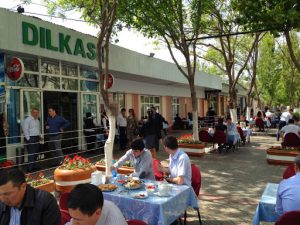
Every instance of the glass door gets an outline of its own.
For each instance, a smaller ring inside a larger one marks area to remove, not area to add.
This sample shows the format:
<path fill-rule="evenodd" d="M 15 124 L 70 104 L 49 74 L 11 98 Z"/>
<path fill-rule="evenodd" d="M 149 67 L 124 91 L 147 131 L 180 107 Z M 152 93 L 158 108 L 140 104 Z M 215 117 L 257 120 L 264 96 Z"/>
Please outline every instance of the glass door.
<path fill-rule="evenodd" d="M 78 121 L 81 126 L 79 129 L 81 131 L 81 135 L 79 136 L 84 137 L 81 139 L 82 149 L 86 149 L 85 141 L 84 136 L 83 130 L 84 128 L 84 120 L 86 117 L 86 113 L 90 112 L 93 116 L 95 119 L 96 117 L 97 125 L 101 125 L 101 116 L 99 110 L 100 105 L 99 102 L 99 95 L 95 94 L 82 93 L 81 96 L 81 116 L 79 117 L 81 121 Z"/>

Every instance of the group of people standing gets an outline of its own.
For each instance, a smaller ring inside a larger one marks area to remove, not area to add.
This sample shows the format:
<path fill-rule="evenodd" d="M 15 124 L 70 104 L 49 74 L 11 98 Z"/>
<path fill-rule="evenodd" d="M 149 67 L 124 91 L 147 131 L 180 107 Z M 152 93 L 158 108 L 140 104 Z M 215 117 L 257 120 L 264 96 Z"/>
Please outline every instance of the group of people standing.
<path fill-rule="evenodd" d="M 117 125 L 119 132 L 120 150 L 124 150 L 131 144 L 132 140 L 139 136 L 143 138 L 145 145 L 147 149 L 151 150 L 152 155 L 155 159 L 156 153 L 159 149 L 159 141 L 162 137 L 161 132 L 163 128 L 163 121 L 164 121 L 163 117 L 159 114 L 154 106 L 153 106 L 147 110 L 147 117 L 140 121 L 139 122 L 135 114 L 134 109 L 129 109 L 128 112 L 129 114 L 127 118 L 126 113 L 126 109 L 122 108 L 120 113 L 117 118 Z"/>
<path fill-rule="evenodd" d="M 57 110 L 53 107 L 48 107 L 48 115 L 49 115 L 45 124 L 45 128 L 47 132 L 48 142 L 48 147 L 51 158 L 53 159 L 52 166 L 56 166 L 60 165 L 63 161 L 63 157 L 64 157 L 61 146 L 62 133 L 70 124 L 70 122 L 61 116 L 57 115 Z M 26 146 L 27 146 L 28 155 L 28 159 L 27 172 L 32 172 L 39 169 L 35 162 L 37 161 L 38 156 L 40 147 L 40 143 L 43 139 L 41 135 L 41 129 L 39 117 L 39 108 L 31 108 L 31 115 L 27 117 L 24 121 L 22 128 L 23 133 Z"/>

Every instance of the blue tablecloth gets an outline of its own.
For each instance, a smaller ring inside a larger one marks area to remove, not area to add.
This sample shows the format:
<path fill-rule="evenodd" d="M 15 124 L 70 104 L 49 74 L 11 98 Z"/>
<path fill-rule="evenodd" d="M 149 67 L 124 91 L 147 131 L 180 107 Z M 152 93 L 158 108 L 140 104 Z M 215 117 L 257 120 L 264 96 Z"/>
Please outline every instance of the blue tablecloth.
<path fill-rule="evenodd" d="M 271 222 L 276 222 L 279 218 L 275 211 L 276 202 L 276 198 L 277 194 L 278 184 L 270 183 L 268 183 L 264 191 L 260 201 L 257 207 L 256 212 L 253 219 L 253 225 L 259 225 L 260 221 Z"/>
<path fill-rule="evenodd" d="M 148 225 L 168 225 L 174 221 L 190 206 L 194 208 L 198 208 L 197 198 L 192 188 L 184 185 L 178 185 L 170 184 L 172 187 L 169 197 L 160 197 L 156 195 L 151 195 L 145 199 L 136 199 L 132 197 L 137 193 L 142 192 L 146 192 L 144 187 L 138 190 L 130 190 L 129 193 L 125 192 L 123 187 L 120 184 L 118 189 L 112 192 L 103 192 L 104 196 L 104 199 L 109 200 L 113 202 L 119 207 L 126 219 L 137 219 L 145 221 Z"/>

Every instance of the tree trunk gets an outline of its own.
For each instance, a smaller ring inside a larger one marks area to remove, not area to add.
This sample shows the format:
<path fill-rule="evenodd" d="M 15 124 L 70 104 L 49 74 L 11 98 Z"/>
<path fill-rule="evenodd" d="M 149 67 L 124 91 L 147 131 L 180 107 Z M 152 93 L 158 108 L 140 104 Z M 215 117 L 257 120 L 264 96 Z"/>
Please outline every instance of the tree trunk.
<path fill-rule="evenodd" d="M 238 122 L 237 117 L 237 109 L 236 104 L 237 100 L 237 96 L 236 92 L 235 87 L 229 87 L 229 106 L 230 116 L 232 120 L 233 123 L 234 121 L 234 123 Z"/>
<path fill-rule="evenodd" d="M 112 164 L 113 154 L 113 149 L 115 136 L 116 128 L 116 120 L 114 115 L 109 110 L 107 113 L 107 114 L 109 121 L 109 127 L 110 125 L 108 138 L 106 141 L 104 147 L 105 157 L 106 175 L 106 176 L 110 176 L 111 174 L 111 172 L 109 168 L 111 168 Z"/>
<path fill-rule="evenodd" d="M 251 107 L 247 106 L 246 115 L 246 120 L 248 120 L 249 121 L 251 117 Z"/>
<path fill-rule="evenodd" d="M 198 105 L 196 93 L 195 88 L 194 80 L 192 79 L 190 79 L 189 82 L 191 94 L 192 107 L 193 115 L 193 138 L 195 141 L 199 141 L 199 137 L 198 120 Z"/>

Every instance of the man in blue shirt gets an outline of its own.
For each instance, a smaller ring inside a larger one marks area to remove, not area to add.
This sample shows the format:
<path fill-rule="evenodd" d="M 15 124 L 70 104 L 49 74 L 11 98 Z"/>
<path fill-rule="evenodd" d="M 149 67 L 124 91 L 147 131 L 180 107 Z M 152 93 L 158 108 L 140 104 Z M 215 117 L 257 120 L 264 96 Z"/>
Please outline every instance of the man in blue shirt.
<path fill-rule="evenodd" d="M 178 148 L 178 144 L 177 139 L 173 136 L 167 136 L 164 140 L 164 146 L 165 150 L 169 155 L 170 163 L 169 168 L 164 168 L 160 163 L 158 166 L 158 170 L 169 174 L 169 178 L 167 178 L 167 182 L 174 183 L 180 185 L 186 185 L 191 186 L 191 178 L 192 174 L 191 171 L 191 165 L 190 160 L 187 154 L 182 150 Z"/>
<path fill-rule="evenodd" d="M 48 111 L 49 116 L 46 123 L 46 130 L 48 131 L 49 145 L 49 150 L 51 150 L 51 154 L 54 159 L 55 157 L 56 165 L 60 165 L 63 161 L 63 153 L 61 147 L 61 135 L 64 129 L 70 125 L 70 122 L 61 116 L 57 115 L 56 109 L 52 108 L 54 107 L 50 107 L 49 106 Z"/>
<path fill-rule="evenodd" d="M 284 180 L 281 181 L 279 185 L 278 190 L 275 210 L 278 215 L 281 216 L 287 212 L 295 210 L 300 210 L 300 190 L 299 192 L 300 186 L 300 153 L 299 155 L 295 157 L 295 169 L 296 175 L 293 176 L 288 179 Z"/>

